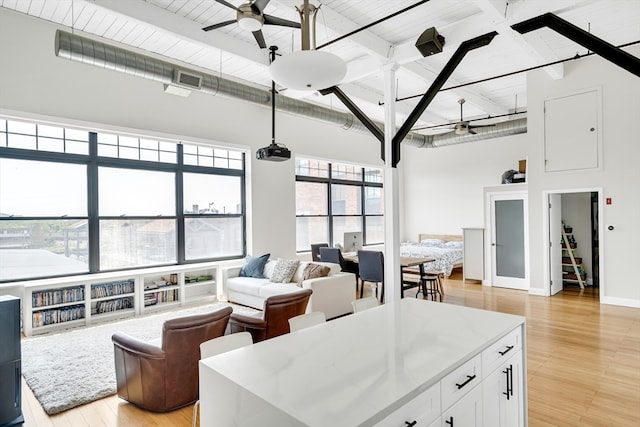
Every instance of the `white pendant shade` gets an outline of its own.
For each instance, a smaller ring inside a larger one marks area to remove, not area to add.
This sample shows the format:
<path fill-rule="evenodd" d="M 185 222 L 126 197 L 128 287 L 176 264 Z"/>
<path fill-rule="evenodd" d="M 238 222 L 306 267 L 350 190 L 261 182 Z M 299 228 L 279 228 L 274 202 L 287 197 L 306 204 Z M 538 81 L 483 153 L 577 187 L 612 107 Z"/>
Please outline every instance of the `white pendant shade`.
<path fill-rule="evenodd" d="M 271 78 L 278 84 L 287 88 L 295 90 L 314 91 L 328 88 L 336 85 L 340 83 L 346 74 L 346 65 L 344 61 L 337 56 L 327 52 L 312 50 L 303 50 L 284 55 L 278 58 L 271 64 L 270 69 Z"/>

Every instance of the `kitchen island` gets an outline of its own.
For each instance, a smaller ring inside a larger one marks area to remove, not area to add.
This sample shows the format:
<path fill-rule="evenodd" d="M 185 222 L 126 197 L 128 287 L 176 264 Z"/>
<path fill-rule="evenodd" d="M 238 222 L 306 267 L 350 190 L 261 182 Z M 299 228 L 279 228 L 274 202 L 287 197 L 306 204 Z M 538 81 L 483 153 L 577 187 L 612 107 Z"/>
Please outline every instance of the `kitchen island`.
<path fill-rule="evenodd" d="M 333 426 L 451 426 L 526 426 L 526 392 L 525 321 L 523 317 L 429 301 L 407 298 L 200 361 L 201 426 Z"/>

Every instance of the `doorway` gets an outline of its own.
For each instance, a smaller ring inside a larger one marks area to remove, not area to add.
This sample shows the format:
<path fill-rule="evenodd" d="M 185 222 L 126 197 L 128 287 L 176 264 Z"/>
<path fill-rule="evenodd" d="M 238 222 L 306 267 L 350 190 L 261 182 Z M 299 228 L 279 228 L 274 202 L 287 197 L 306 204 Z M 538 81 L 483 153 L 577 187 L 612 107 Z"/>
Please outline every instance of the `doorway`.
<path fill-rule="evenodd" d="M 549 295 L 554 295 L 562 291 L 567 292 L 576 292 L 582 294 L 590 293 L 599 298 L 600 291 L 600 235 L 602 228 L 599 214 L 600 210 L 601 190 L 597 189 L 582 190 L 547 193 L 548 211 L 548 226 L 547 230 L 548 248 L 548 257 Z"/>

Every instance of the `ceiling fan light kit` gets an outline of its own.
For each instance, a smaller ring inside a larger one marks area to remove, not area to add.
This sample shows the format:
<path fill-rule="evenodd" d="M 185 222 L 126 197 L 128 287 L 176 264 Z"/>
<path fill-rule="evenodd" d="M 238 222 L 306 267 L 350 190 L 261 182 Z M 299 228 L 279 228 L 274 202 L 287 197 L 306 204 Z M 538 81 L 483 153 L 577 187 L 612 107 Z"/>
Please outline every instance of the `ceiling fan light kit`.
<path fill-rule="evenodd" d="M 257 31 L 261 29 L 263 25 L 263 20 L 262 16 L 258 15 L 254 15 L 249 12 L 245 13 L 241 11 L 238 11 L 237 22 L 240 28 L 244 30 L 254 32 L 252 31 Z"/>

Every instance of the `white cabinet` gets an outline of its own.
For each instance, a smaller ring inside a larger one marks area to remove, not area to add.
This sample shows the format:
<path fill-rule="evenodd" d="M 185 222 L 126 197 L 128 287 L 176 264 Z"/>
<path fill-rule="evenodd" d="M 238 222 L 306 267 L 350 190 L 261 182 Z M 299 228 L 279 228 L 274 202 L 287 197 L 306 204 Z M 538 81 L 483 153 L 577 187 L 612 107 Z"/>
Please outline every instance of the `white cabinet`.
<path fill-rule="evenodd" d="M 463 281 L 469 279 L 482 281 L 484 277 L 484 228 L 463 228 Z"/>
<path fill-rule="evenodd" d="M 522 395 L 522 377 L 523 373 L 522 356 L 522 352 L 518 351 L 483 380 L 484 426 L 501 427 L 519 427 L 523 426 L 523 417 L 524 411 Z"/>
<path fill-rule="evenodd" d="M 482 387 L 477 385 L 451 407 L 442 413 L 442 427 L 483 427 L 482 409 Z"/>
<path fill-rule="evenodd" d="M 482 352 L 483 363 L 483 372 L 484 378 L 482 383 L 483 391 L 484 422 L 485 426 L 498 427 L 521 427 L 525 425 L 525 400 L 524 377 L 525 373 L 522 348 L 523 348 L 523 332 L 521 328 L 517 328 Z"/>

